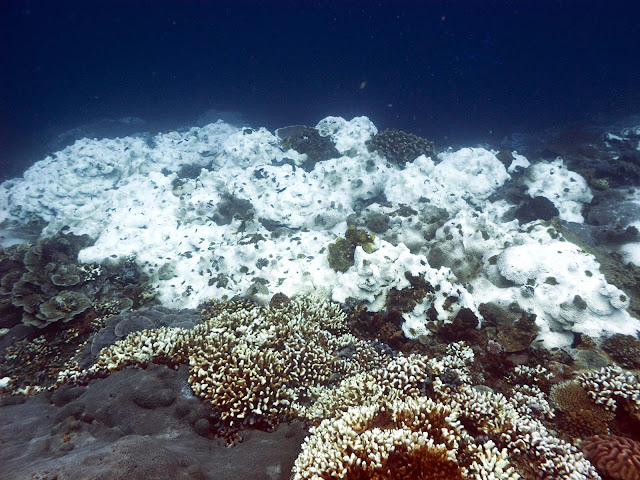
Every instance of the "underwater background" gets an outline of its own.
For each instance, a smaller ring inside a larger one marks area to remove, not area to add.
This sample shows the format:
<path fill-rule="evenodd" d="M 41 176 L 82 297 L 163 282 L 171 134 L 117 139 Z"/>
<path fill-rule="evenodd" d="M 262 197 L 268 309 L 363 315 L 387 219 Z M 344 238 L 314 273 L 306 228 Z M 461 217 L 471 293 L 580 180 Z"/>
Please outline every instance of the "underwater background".
<path fill-rule="evenodd" d="M 637 113 L 639 104 L 637 46 L 640 41 L 637 24 L 640 5 L 634 1 L 396 1 L 166 1 L 58 2 L 13 0 L 0 4 L 0 156 L 4 178 L 21 172 L 26 166 L 82 136 L 110 136 L 144 130 L 155 131 L 205 123 L 220 116 L 211 109 L 272 129 L 291 124 L 313 124 L 328 115 L 367 115 L 381 128 L 394 128 L 428 137 L 442 146 L 486 142 L 496 146 L 505 136 L 518 132 L 527 134 L 579 125 L 601 126 Z"/>
<path fill-rule="evenodd" d="M 33 1 L 0 1 L 0 480 L 234 480 L 421 479 L 528 480 L 640 480 L 640 63 L 639 2 L 633 1 Z"/>

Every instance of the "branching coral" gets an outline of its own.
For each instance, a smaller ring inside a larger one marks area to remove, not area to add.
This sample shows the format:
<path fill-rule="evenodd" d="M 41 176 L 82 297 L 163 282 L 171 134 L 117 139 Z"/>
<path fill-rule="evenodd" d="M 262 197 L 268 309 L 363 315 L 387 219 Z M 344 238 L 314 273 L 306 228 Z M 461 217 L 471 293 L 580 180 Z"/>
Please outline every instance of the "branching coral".
<path fill-rule="evenodd" d="M 597 404 L 602 404 L 608 409 L 615 411 L 619 403 L 626 403 L 636 410 L 640 410 L 640 381 L 637 376 L 630 372 L 624 371 L 619 366 L 607 366 L 596 372 L 584 372 L 576 378 L 580 382 Z"/>
<path fill-rule="evenodd" d="M 294 479 L 347 478 L 404 478 L 408 471 L 417 479 L 428 461 L 432 468 L 446 476 L 434 478 L 520 479 L 519 462 L 524 461 L 544 479 L 598 479 L 598 474 L 575 447 L 553 436 L 537 417 L 550 412 L 550 408 L 532 409 L 531 405 L 540 401 L 540 391 L 535 389 L 519 389 L 511 399 L 487 389 L 472 386 L 468 367 L 474 358 L 472 350 L 460 344 L 452 344 L 445 357 L 430 359 L 417 355 L 396 357 L 384 367 L 348 378 L 303 413 L 314 422 L 320 422 L 305 443 L 294 469 Z M 402 470 L 397 468 L 396 458 L 402 458 Z M 431 398 L 425 397 L 426 389 L 434 392 Z"/>
<path fill-rule="evenodd" d="M 303 445 L 303 450 L 296 462 L 293 480 L 332 478 L 356 479 L 360 478 L 397 479 L 423 478 L 429 473 L 429 478 L 442 479 L 462 479 L 463 473 L 456 459 L 461 450 L 460 441 L 463 431 L 455 413 L 451 408 L 425 398 L 409 398 L 405 401 L 397 400 L 386 405 L 381 403 L 351 408 L 335 419 L 327 419 L 314 429 Z"/>
<path fill-rule="evenodd" d="M 314 400 L 318 388 L 334 384 L 342 378 L 381 365 L 385 355 L 377 350 L 372 344 L 356 338 L 346 331 L 346 315 L 334 304 L 309 297 L 271 307 L 258 307 L 243 303 L 214 304 L 204 311 L 205 321 L 192 329 L 178 328 L 163 328 L 135 332 L 101 351 L 95 364 L 87 370 L 70 369 L 61 374 L 60 381 L 82 382 L 94 377 L 104 375 L 130 365 L 143 365 L 154 362 L 171 364 L 190 363 L 189 383 L 194 392 L 211 403 L 225 425 L 236 427 L 242 424 L 273 426 Z"/>
<path fill-rule="evenodd" d="M 459 342 L 448 346 L 444 356 L 430 358 L 421 354 L 391 356 L 371 343 L 358 339 L 348 332 L 346 315 L 337 305 L 309 297 L 290 301 L 280 297 L 269 307 L 258 307 L 245 303 L 213 304 L 203 311 L 205 321 L 191 329 L 165 328 L 135 332 L 102 350 L 95 365 L 86 370 L 68 370 L 60 379 L 82 382 L 124 367 L 152 362 L 190 365 L 189 385 L 197 395 L 211 403 L 225 433 L 246 425 L 270 428 L 286 418 L 304 418 L 313 427 L 293 470 L 295 480 L 334 478 L 416 478 L 428 471 L 431 478 L 514 479 L 523 478 L 595 480 L 599 475 L 576 447 L 556 437 L 543 423 L 554 415 L 547 399 L 535 382 L 549 375 L 544 369 L 524 368 L 514 369 L 515 378 L 527 377 L 530 381 L 510 387 L 502 394 L 478 383 L 477 371 L 471 371 L 475 356 L 472 349 Z"/>

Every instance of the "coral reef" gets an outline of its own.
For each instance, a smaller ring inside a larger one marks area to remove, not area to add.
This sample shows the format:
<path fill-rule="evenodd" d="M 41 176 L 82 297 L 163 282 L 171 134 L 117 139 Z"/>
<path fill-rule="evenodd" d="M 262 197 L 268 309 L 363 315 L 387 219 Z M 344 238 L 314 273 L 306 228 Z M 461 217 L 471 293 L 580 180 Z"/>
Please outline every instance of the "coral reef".
<path fill-rule="evenodd" d="M 600 435 L 585 439 L 580 443 L 580 447 L 585 454 L 586 458 L 593 464 L 605 480 L 640 480 L 640 442 L 627 438 L 613 435 L 605 436 Z"/>
<path fill-rule="evenodd" d="M 219 429 L 249 425 L 272 428 L 314 398 L 314 393 L 319 387 L 334 384 L 344 377 L 380 364 L 385 355 L 368 342 L 356 338 L 347 331 L 345 314 L 335 305 L 315 299 L 302 299 L 267 307 L 257 307 L 244 303 L 212 304 L 204 311 L 205 320 L 191 329 L 170 327 L 135 332 L 101 350 L 94 365 L 85 370 L 74 367 L 60 374 L 61 380 L 84 382 L 131 365 L 145 365 L 151 363 L 164 363 L 172 365 L 186 363 L 190 365 L 189 385 L 196 394 L 211 403 L 219 415 L 220 423 Z"/>
<path fill-rule="evenodd" d="M 436 348 L 431 356 L 424 353 L 396 353 L 376 342 L 360 339 L 349 332 L 349 316 L 336 305 L 316 298 L 290 299 L 281 294 L 274 296 L 269 307 L 259 307 L 246 302 L 210 303 L 202 307 L 203 322 L 178 326 L 179 314 L 134 312 L 114 316 L 105 331 L 124 335 L 100 350 L 95 363 L 87 368 L 71 363 L 60 374 L 55 398 L 74 398 L 86 390 L 82 385 L 130 366 L 167 365 L 183 371 L 192 392 L 209 406 L 190 423 L 195 432 L 204 437 L 222 437 L 232 442 L 240 441 L 241 429 L 254 428 L 271 431 L 287 419 L 302 418 L 313 427 L 293 468 L 294 479 L 353 478 L 414 478 L 427 472 L 435 478 L 512 479 L 526 478 L 595 480 L 599 478 L 594 468 L 567 439 L 567 433 L 581 439 L 613 422 L 613 414 L 597 401 L 611 385 L 617 386 L 611 397 L 627 406 L 636 399 L 637 378 L 618 369 L 584 373 L 579 380 L 559 384 L 546 396 L 554 373 L 536 364 L 501 369 L 503 377 L 489 380 L 489 363 L 463 343 L 450 343 L 444 352 Z M 171 408 L 177 393 L 148 385 L 138 385 L 128 396 L 140 408 Z M 561 426 L 561 435 L 556 434 L 548 425 Z M 582 417 L 566 415 L 575 409 Z M 590 420 L 600 415 L 601 424 Z M 556 418 L 550 400 L 557 407 Z"/>
<path fill-rule="evenodd" d="M 620 163 L 569 170 L 578 160 L 553 159 L 532 164 L 520 154 L 475 147 L 435 154 L 432 143 L 398 131 L 378 132 L 366 116 L 347 121 L 329 116 L 313 128 L 298 126 L 277 131 L 214 125 L 140 139 L 83 140 L 31 167 L 23 178 L 0 185 L 0 223 L 19 227 L 38 217 L 45 236 L 34 242 L 0 249 L 0 404 L 56 405 L 41 451 L 53 455 L 94 441 L 96 432 L 119 441 L 128 435 L 166 435 L 176 426 L 207 441 L 240 443 L 246 434 L 278 431 L 295 418 L 300 435 L 286 467 L 288 474 L 305 428 L 312 428 L 293 472 L 296 479 L 356 478 L 597 479 L 596 465 L 609 478 L 608 461 L 618 462 L 629 445 L 587 448 L 594 435 L 604 442 L 636 441 L 640 425 L 640 389 L 637 373 L 621 370 L 638 368 L 640 268 L 630 265 L 637 242 L 638 192 L 619 185 L 621 171 L 637 167 L 635 148 L 640 129 L 607 138 L 609 151 L 620 152 Z M 584 145 L 574 152 L 593 164 L 603 150 Z M 169 438 L 147 450 L 165 453 Z M 578 449 L 579 441 L 593 458 L 593 466 Z M 151 283 L 163 307 L 153 307 Z M 168 414 L 167 424 L 150 421 Z M 600 256 L 599 247 L 617 250 Z"/>
<path fill-rule="evenodd" d="M 447 355 L 438 359 L 428 359 L 419 355 L 395 358 L 385 367 L 346 378 L 334 391 L 328 392 L 304 413 L 316 426 L 305 443 L 294 468 L 294 479 L 351 478 L 414 478 L 426 469 L 433 469 L 437 478 L 518 479 L 530 469 L 545 479 L 571 478 L 598 479 L 596 472 L 575 447 L 555 437 L 543 426 L 542 419 L 552 415 L 549 405 L 539 408 L 541 391 L 534 389 L 518 389 L 510 399 L 489 389 L 472 386 L 468 365 L 475 359 L 471 349 L 460 344 L 452 344 L 447 351 Z M 425 396 L 429 390 L 433 397 Z"/>
<path fill-rule="evenodd" d="M 368 150 L 372 152 L 376 151 L 383 156 L 390 162 L 395 163 L 401 166 L 408 162 L 410 162 L 422 155 L 428 157 L 435 154 L 434 143 L 425 139 L 415 135 L 396 130 L 389 129 L 373 136 L 367 143 Z"/>
<path fill-rule="evenodd" d="M 0 364 L 0 375 L 14 391 L 33 392 L 53 383 L 59 372 L 94 333 L 102 327 L 105 318 L 153 302 L 153 293 L 149 288 L 146 275 L 140 273 L 135 261 L 127 260 L 112 265 L 78 264 L 77 257 L 79 251 L 91 242 L 87 237 L 62 232 L 50 238 L 42 238 L 35 244 L 16 245 L 0 250 Z"/>

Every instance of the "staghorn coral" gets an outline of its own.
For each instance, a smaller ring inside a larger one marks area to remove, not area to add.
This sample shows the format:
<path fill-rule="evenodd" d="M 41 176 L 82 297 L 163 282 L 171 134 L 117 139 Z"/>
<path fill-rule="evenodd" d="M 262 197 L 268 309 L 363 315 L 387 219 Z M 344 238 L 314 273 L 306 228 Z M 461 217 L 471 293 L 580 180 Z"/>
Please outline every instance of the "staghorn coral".
<path fill-rule="evenodd" d="M 613 480 L 640 480 L 640 442 L 628 438 L 612 435 L 604 436 L 599 435 L 585 439 L 581 442 L 580 447 L 589 461 L 594 465 L 603 478 Z"/>

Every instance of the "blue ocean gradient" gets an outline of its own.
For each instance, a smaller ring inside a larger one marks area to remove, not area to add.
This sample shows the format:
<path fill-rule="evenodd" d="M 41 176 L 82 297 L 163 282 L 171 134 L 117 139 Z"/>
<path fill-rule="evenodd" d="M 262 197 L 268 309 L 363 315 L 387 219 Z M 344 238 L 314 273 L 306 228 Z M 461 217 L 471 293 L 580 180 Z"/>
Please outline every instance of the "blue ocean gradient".
<path fill-rule="evenodd" d="M 271 129 L 298 123 L 313 125 L 327 114 L 346 117 L 368 115 L 380 128 L 397 128 L 433 139 L 439 148 L 483 142 L 495 145 L 508 134 L 610 121 L 640 111 L 639 1 L 465 1 L 456 2 L 360 1 L 24 1 L 0 1 L 0 177 L 18 175 L 28 165 L 81 136 L 117 136 L 139 131 L 158 131 L 196 124 L 219 116 Z"/>

